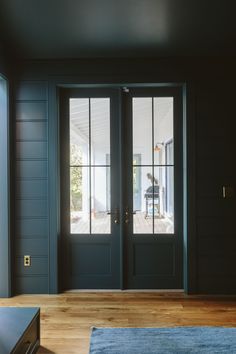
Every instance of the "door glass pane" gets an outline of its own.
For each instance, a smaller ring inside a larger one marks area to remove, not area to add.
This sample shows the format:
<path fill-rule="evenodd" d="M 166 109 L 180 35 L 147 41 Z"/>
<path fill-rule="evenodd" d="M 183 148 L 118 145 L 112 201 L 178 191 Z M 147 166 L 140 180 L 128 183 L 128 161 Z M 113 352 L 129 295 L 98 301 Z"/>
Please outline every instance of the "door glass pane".
<path fill-rule="evenodd" d="M 91 165 L 106 165 L 106 156 L 110 154 L 110 98 L 91 98 Z"/>
<path fill-rule="evenodd" d="M 111 232 L 111 219 L 110 215 L 108 215 L 110 204 L 110 167 L 93 167 L 91 170 L 91 234 L 107 234 Z"/>
<path fill-rule="evenodd" d="M 71 225 L 71 233 L 84 234 L 105 234 L 110 233 L 110 216 L 106 213 L 111 209 L 110 178 L 110 98 L 76 98 L 70 100 L 70 203 Z M 92 167 L 95 165 L 104 167 Z"/>
<path fill-rule="evenodd" d="M 71 233 L 75 233 L 86 234 L 90 232 L 90 209 L 89 186 L 89 167 L 70 167 L 70 197 Z"/>
<path fill-rule="evenodd" d="M 153 187 L 152 170 L 152 166 L 148 167 L 142 167 L 133 165 L 133 209 L 134 213 L 133 218 L 133 232 L 136 234 L 148 234 L 153 233 L 153 218 L 152 203 L 153 195 L 152 191 Z"/>
<path fill-rule="evenodd" d="M 167 233 L 169 234 L 174 233 L 174 166 L 166 166 L 164 167 L 155 167 L 154 172 L 155 170 L 155 177 L 158 181 L 158 186 L 159 194 L 158 198 L 154 199 L 154 207 L 156 211 L 154 217 L 154 233 Z"/>
<path fill-rule="evenodd" d="M 140 233 L 145 234 L 156 233 L 154 234 L 167 233 L 174 233 L 174 143 L 173 130 L 173 97 L 147 97 L 145 98 L 133 98 L 133 211 L 137 213 L 133 216 L 133 228 L 134 234 Z"/>
<path fill-rule="evenodd" d="M 75 165 L 89 165 L 89 99 L 87 98 L 83 99 L 79 99 L 70 99 L 70 164 L 74 166 Z"/>
<path fill-rule="evenodd" d="M 132 107 L 133 111 L 133 154 L 136 155 L 138 154 L 141 155 L 141 159 L 142 165 L 148 165 L 152 164 L 152 97 L 139 97 L 137 98 L 133 98 L 133 103 Z"/>
<path fill-rule="evenodd" d="M 163 165 L 167 164 L 165 152 L 165 146 L 169 141 L 173 141 L 173 97 L 154 97 L 153 102 L 154 100 L 154 164 L 159 165 Z M 169 162 L 169 164 L 174 164 L 173 154 L 172 158 Z"/>

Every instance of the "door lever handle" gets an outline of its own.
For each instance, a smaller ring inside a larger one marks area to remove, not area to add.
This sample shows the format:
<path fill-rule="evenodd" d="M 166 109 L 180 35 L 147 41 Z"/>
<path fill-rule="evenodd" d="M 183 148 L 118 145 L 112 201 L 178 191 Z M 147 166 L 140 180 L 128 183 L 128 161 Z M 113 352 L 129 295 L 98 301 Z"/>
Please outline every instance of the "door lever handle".
<path fill-rule="evenodd" d="M 114 222 L 115 224 L 119 224 L 119 209 L 118 208 L 113 212 L 111 211 L 107 212 L 107 216 L 108 215 L 114 216 Z"/>
<path fill-rule="evenodd" d="M 129 216 L 130 214 L 134 215 L 136 214 L 136 211 L 132 211 L 131 213 L 129 212 L 129 208 L 127 207 L 124 214 L 125 214 L 125 221 L 124 219 L 125 224 L 128 224 L 129 222 Z"/>

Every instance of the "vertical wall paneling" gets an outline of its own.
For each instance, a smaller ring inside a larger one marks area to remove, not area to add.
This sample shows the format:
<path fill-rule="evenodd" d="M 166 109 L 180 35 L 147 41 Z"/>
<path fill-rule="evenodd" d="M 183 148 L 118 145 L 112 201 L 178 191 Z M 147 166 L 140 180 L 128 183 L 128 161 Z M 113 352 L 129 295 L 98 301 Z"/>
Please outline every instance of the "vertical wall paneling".
<path fill-rule="evenodd" d="M 48 83 L 45 81 L 20 81 L 17 86 L 15 106 L 16 112 L 15 119 L 15 168 L 15 216 L 16 220 L 15 239 L 15 260 L 14 283 L 16 293 L 48 293 L 49 289 L 49 273 L 48 269 L 49 255 L 48 248 L 49 236 L 48 227 L 49 223 L 48 206 Z M 31 255 L 31 267 L 24 267 L 23 260 L 24 255 Z"/>
<path fill-rule="evenodd" d="M 0 297 L 9 297 L 11 293 L 11 278 L 10 255 L 10 208 L 10 187 L 9 158 L 9 125 L 8 102 L 8 84 L 6 80 L 0 76 Z"/>

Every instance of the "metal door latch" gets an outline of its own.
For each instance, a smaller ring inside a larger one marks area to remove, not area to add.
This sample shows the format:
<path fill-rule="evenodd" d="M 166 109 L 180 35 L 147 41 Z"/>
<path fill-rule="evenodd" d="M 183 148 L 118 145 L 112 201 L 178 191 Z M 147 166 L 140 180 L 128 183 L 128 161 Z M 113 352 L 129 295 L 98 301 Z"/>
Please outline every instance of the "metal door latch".
<path fill-rule="evenodd" d="M 114 216 L 114 222 L 115 224 L 119 224 L 119 210 L 117 207 L 114 212 L 109 211 L 108 213 L 107 211 L 107 215 L 111 215 Z"/>

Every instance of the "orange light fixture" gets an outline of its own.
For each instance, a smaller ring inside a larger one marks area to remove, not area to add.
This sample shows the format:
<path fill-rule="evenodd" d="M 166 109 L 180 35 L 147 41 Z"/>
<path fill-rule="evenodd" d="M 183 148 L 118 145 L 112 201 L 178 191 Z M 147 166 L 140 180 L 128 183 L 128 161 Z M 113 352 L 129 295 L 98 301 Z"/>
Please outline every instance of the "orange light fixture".
<path fill-rule="evenodd" d="M 163 148 L 161 147 L 165 145 L 164 144 L 163 142 L 159 143 L 157 142 L 154 148 L 155 153 L 156 152 L 161 152 L 159 151 Z"/>

